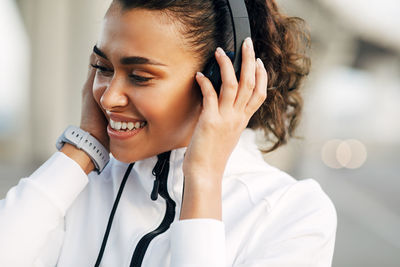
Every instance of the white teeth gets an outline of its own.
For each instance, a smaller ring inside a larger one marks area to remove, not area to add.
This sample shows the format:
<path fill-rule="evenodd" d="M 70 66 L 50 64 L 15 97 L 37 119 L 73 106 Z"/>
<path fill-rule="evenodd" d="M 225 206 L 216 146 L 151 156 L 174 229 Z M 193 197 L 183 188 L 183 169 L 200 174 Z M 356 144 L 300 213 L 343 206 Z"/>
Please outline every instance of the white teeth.
<path fill-rule="evenodd" d="M 121 122 L 113 121 L 111 118 L 110 121 L 110 127 L 116 130 L 133 130 L 137 129 L 142 128 L 146 125 L 146 122 Z"/>

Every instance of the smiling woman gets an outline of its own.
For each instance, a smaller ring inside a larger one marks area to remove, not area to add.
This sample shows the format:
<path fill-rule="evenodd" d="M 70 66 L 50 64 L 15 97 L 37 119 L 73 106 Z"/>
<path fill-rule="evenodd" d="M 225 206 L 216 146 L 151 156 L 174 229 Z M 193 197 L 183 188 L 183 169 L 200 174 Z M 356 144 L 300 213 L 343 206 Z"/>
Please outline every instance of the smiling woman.
<path fill-rule="evenodd" d="M 115 120 L 117 128 L 120 121 L 123 131 L 108 126 L 110 152 L 120 160 L 129 163 L 174 149 L 188 145 L 201 109 L 201 95 L 199 90 L 193 90 L 194 84 L 194 76 L 196 72 L 198 63 L 191 52 L 182 49 L 182 38 L 177 29 L 177 25 L 170 23 L 165 23 L 159 18 L 164 15 L 159 11 L 151 11 L 143 9 L 134 9 L 124 12 L 119 4 L 113 4 L 107 13 L 105 17 L 100 38 L 94 49 L 95 57 L 93 66 L 97 69 L 93 86 L 93 92 L 96 102 L 102 109 L 106 117 Z M 129 122 L 137 122 L 145 125 L 139 128 L 126 131 Z M 136 149 L 126 150 L 128 146 Z"/>
<path fill-rule="evenodd" d="M 265 163 L 255 143 L 255 129 L 262 129 L 274 144 L 272 150 L 284 144 L 295 128 L 301 107 L 300 84 L 309 69 L 309 58 L 300 52 L 308 44 L 308 34 L 301 28 L 302 20 L 283 16 L 273 0 L 241 1 L 210 0 L 204 1 L 114 0 L 105 16 L 100 36 L 91 54 L 88 76 L 82 92 L 83 101 L 80 127 L 68 127 L 56 144 L 60 150 L 29 177 L 21 180 L 0 203 L 0 266 L 219 266 L 330 266 L 332 258 L 336 226 L 336 214 L 332 203 L 314 180 L 297 181 L 287 174 Z M 238 16 L 250 26 L 247 38 L 239 39 Z M 222 84 L 217 88 L 208 67 L 215 60 Z M 15 257 L 22 252 L 25 257 Z M 236 44 L 242 51 L 235 50 Z"/>

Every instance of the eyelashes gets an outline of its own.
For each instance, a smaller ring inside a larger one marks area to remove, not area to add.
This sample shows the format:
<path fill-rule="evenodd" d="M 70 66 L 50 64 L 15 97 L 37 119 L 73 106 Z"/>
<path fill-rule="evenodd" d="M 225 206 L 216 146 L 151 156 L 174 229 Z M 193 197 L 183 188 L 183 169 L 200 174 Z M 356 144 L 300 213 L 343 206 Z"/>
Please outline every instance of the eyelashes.
<path fill-rule="evenodd" d="M 99 65 L 95 64 L 90 64 L 93 68 L 97 69 L 103 72 L 110 72 L 112 71 L 108 69 Z"/>
<path fill-rule="evenodd" d="M 93 68 L 97 69 L 97 73 L 98 73 L 104 76 L 112 76 L 114 71 L 111 69 L 95 64 L 90 64 Z M 127 76 L 135 83 L 136 83 L 140 84 L 145 83 L 153 79 L 154 78 L 145 77 L 133 74 L 131 74 Z"/>

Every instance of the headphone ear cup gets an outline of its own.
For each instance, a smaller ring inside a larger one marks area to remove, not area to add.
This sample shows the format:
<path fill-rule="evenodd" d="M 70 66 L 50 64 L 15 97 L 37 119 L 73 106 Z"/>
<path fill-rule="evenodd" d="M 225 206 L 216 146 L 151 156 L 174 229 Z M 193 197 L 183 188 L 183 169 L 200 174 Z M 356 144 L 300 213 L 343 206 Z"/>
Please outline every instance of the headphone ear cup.
<path fill-rule="evenodd" d="M 212 57 L 206 65 L 204 70 L 203 73 L 211 82 L 218 95 L 219 95 L 220 90 L 222 82 L 220 70 L 219 65 L 215 58 L 216 57 Z M 234 59 L 234 52 L 230 51 L 226 51 L 227 56 L 231 59 L 232 63 Z"/>
<path fill-rule="evenodd" d="M 206 65 L 205 69 L 204 69 L 203 73 L 211 82 L 218 95 L 219 95 L 221 85 L 222 81 L 221 80 L 220 69 L 218 63 L 214 57 L 209 60 L 209 61 Z"/>

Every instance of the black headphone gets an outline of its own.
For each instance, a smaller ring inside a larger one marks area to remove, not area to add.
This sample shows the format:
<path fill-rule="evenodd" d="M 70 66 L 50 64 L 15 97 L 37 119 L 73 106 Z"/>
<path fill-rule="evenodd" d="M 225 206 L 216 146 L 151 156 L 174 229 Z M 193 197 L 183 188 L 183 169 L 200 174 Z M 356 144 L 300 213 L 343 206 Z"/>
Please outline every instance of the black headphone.
<path fill-rule="evenodd" d="M 242 61 L 241 48 L 244 41 L 246 37 L 251 37 L 251 32 L 247 9 L 244 0 L 227 0 L 227 4 L 229 9 L 233 27 L 234 47 L 235 51 L 227 51 L 226 53 L 232 61 L 236 76 L 238 78 L 240 77 L 241 61 Z M 221 80 L 220 69 L 218 64 L 214 56 L 213 56 L 206 65 L 203 73 L 206 77 L 210 79 L 217 93 L 219 93 L 222 81 Z"/>

